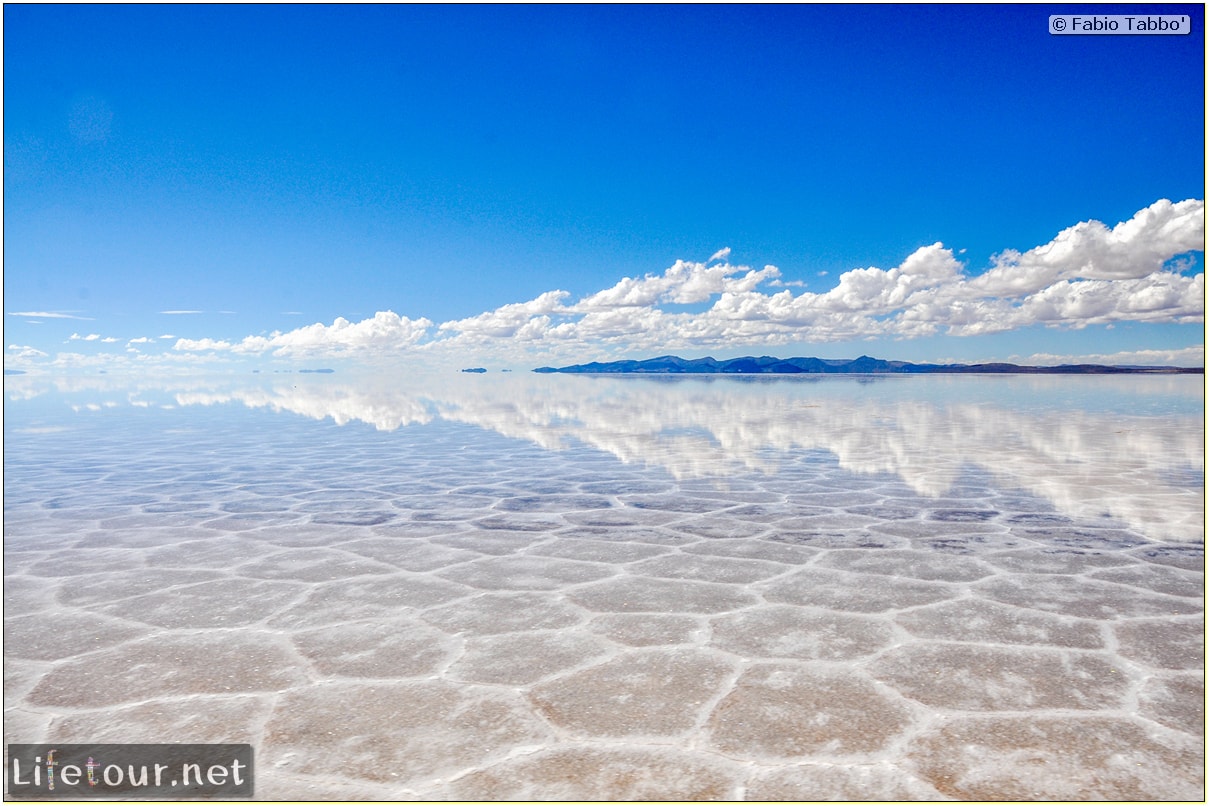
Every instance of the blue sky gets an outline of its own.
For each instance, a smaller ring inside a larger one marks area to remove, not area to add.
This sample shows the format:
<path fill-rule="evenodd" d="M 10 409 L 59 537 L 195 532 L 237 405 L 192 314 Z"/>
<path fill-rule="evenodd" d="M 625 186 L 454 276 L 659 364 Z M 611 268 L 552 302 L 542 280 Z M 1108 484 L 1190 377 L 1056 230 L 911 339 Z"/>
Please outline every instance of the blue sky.
<path fill-rule="evenodd" d="M 527 367 L 629 356 L 778 354 L 939 360 L 1111 360 L 1202 365 L 1204 352 L 1204 6 L 541 6 L 4 6 L 4 291 L 6 367 L 48 371 L 374 361 Z M 1051 36 L 1049 14 L 1136 11 L 1190 14 L 1193 34 L 1185 36 Z"/>

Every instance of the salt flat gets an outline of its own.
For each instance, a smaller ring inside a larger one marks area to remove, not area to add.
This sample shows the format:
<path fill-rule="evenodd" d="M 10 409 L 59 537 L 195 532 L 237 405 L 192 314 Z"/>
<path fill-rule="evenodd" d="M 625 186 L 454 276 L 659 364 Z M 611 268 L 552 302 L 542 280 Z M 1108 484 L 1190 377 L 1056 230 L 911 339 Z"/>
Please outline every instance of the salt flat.
<path fill-rule="evenodd" d="M 829 379 L 825 382 L 458 377 L 419 387 L 337 377 L 184 388 L 167 383 L 131 391 L 108 381 L 58 389 L 6 378 L 5 535 L 5 742 L 249 742 L 256 748 L 256 797 L 264 799 L 1188 799 L 1204 799 L 1204 583 L 1203 378 Z"/>

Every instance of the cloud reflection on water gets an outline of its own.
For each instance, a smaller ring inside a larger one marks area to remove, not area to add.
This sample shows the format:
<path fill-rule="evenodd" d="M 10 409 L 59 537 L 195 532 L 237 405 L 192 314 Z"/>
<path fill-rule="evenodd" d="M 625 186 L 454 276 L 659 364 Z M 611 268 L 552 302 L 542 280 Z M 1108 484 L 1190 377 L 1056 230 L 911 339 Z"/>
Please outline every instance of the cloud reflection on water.
<path fill-rule="evenodd" d="M 364 422 L 384 432 L 441 420 L 468 424 L 557 451 L 580 443 L 610 453 L 623 462 L 660 466 L 677 479 L 720 477 L 747 470 L 771 475 L 806 451 L 825 451 L 847 470 L 861 474 L 894 473 L 921 496 L 942 497 L 973 468 L 987 473 L 1000 485 L 1041 495 L 1063 514 L 1084 519 L 1111 515 L 1153 539 L 1204 539 L 1204 458 L 1203 379 L 1196 377 L 1002 377 L 826 378 L 612 377 L 459 374 L 393 381 L 383 377 L 280 377 L 182 385 L 179 378 L 119 393 L 116 380 L 73 379 L 71 392 L 93 392 L 111 402 L 121 394 L 137 406 L 157 391 L 183 407 L 232 403 L 339 423 Z M 7 378 L 6 391 L 12 400 L 37 396 L 31 382 Z"/>

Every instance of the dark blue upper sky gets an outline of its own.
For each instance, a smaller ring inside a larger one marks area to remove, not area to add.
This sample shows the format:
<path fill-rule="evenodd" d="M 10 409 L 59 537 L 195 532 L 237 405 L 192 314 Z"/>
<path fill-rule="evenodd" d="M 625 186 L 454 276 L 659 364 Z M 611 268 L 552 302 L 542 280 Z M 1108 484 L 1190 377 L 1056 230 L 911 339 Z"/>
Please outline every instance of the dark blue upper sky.
<path fill-rule="evenodd" d="M 160 334 L 234 339 L 341 317 L 356 321 L 386 310 L 436 323 L 473 316 L 562 288 L 572 302 L 628 278 L 660 273 L 678 259 L 701 261 L 728 245 L 734 264 L 776 265 L 795 293 L 828 291 L 851 268 L 898 266 L 918 248 L 942 241 L 975 276 L 1003 249 L 1026 251 L 1091 218 L 1112 226 L 1159 200 L 1204 199 L 1204 7 L 1116 6 L 1103 11 L 1191 14 L 1193 34 L 1185 36 L 1051 36 L 1049 14 L 1096 11 L 1089 6 L 105 6 L 9 5 L 4 8 L 5 267 L 6 312 L 69 312 L 93 321 L 6 318 L 10 345 L 87 329 L 116 339 Z M 162 310 L 206 311 L 185 319 Z"/>

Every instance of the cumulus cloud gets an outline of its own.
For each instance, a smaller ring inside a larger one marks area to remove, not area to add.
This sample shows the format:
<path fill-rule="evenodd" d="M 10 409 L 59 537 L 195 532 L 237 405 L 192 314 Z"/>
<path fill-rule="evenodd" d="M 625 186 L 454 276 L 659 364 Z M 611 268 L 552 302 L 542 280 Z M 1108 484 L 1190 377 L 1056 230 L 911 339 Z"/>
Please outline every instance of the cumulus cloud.
<path fill-rule="evenodd" d="M 524 340 L 549 326 L 552 321 L 548 314 L 566 312 L 561 302 L 570 295 L 566 291 L 556 290 L 547 292 L 528 302 L 508 304 L 489 312 L 465 319 L 443 323 L 437 330 L 444 332 L 454 332 L 470 339 L 485 337 L 495 338 L 512 337 Z"/>
<path fill-rule="evenodd" d="M 640 279 L 624 278 L 612 287 L 584 298 L 571 309 L 575 314 L 617 308 L 647 307 L 660 303 L 674 303 L 687 304 L 704 302 L 721 293 L 749 291 L 764 281 L 779 278 L 781 271 L 772 265 L 758 271 L 748 269 L 742 278 L 732 276 L 747 267 L 734 267 L 727 263 L 712 265 L 679 260 L 662 275 L 647 275 Z M 729 253 L 729 248 L 716 252 L 709 262 L 725 258 Z"/>
<path fill-rule="evenodd" d="M 250 336 L 236 348 L 238 352 L 252 353 L 270 350 L 277 355 L 304 355 L 317 352 L 333 352 L 338 353 L 362 350 L 376 351 L 409 347 L 420 341 L 434 324 L 426 318 L 413 320 L 389 311 L 377 312 L 374 317 L 354 324 L 338 317 L 329 327 L 318 323 L 284 333 L 275 333 L 266 339 Z"/>
<path fill-rule="evenodd" d="M 994 257 L 994 267 L 971 282 L 970 287 L 982 293 L 994 295 L 1018 295 L 1038 292 L 1061 280 L 1085 279 L 1094 280 L 1119 280 L 1140 279 L 1160 271 L 1167 260 L 1184 252 L 1204 249 L 1204 200 L 1191 199 L 1176 203 L 1163 199 L 1140 211 L 1128 221 L 1119 223 L 1111 229 L 1100 221 L 1085 221 L 1063 230 L 1050 242 L 1022 253 L 1008 249 Z"/>
<path fill-rule="evenodd" d="M 7 346 L 7 357 L 20 360 L 44 358 L 48 356 L 48 354 L 31 346 L 12 344 Z"/>
<path fill-rule="evenodd" d="M 872 339 L 908 339 L 940 335 L 960 337 L 997 333 L 1037 325 L 1072 329 L 1123 322 L 1202 323 L 1205 297 L 1204 275 L 1173 259 L 1204 248 L 1204 202 L 1191 199 L 1175 203 L 1162 199 L 1112 227 L 1090 219 L 1060 231 L 1050 242 L 1021 251 L 1009 249 L 997 254 L 988 268 L 972 270 L 941 242 L 922 246 L 892 268 L 862 267 L 842 273 L 829 291 L 797 291 L 800 282 L 786 282 L 775 265 L 758 269 L 730 263 L 730 248 L 719 249 L 705 262 L 679 260 L 662 273 L 626 278 L 573 302 L 568 291 L 551 290 L 525 302 L 510 303 L 478 315 L 434 325 L 428 318 L 411 319 L 386 311 L 356 324 L 344 319 L 236 341 L 180 338 L 176 351 L 284 356 L 437 354 L 470 348 L 499 355 L 631 352 L 693 348 L 728 349 Z M 677 305 L 707 306 L 690 313 Z"/>
<path fill-rule="evenodd" d="M 283 333 L 275 332 L 269 336 L 250 336 L 238 342 L 205 338 L 197 340 L 179 338 L 174 346 L 174 350 L 191 352 L 212 351 L 228 351 L 241 354 L 271 353 L 280 357 L 316 355 L 337 355 L 364 351 L 375 352 L 405 348 L 416 344 L 433 325 L 429 319 L 412 320 L 389 311 L 376 313 L 373 318 L 354 323 L 339 317 L 330 326 L 318 323 Z"/>
<path fill-rule="evenodd" d="M 1203 317 L 1205 291 L 1203 274 L 1187 277 L 1165 272 L 1158 272 L 1148 277 L 1116 281 L 1093 280 L 1080 282 L 1061 281 L 1027 298 L 1020 308 L 1025 319 L 1045 323 L 1057 322 L 1077 327 L 1125 320 L 1191 322 L 1200 321 Z"/>

